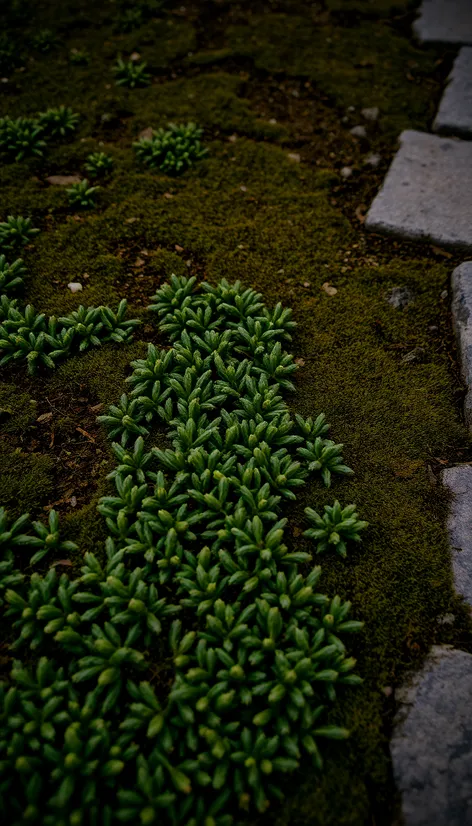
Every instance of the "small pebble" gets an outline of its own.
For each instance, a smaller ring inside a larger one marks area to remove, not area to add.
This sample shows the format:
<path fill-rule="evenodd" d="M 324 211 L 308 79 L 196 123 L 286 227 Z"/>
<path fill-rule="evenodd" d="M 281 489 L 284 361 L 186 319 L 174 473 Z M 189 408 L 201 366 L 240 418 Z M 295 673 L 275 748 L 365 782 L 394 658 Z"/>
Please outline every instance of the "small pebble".
<path fill-rule="evenodd" d="M 291 160 L 295 162 L 299 163 L 301 159 L 301 157 L 299 153 L 294 153 L 290 152 L 292 153 L 288 153 L 287 157 Z"/>
<path fill-rule="evenodd" d="M 448 294 L 447 290 L 445 290 L 441 292 L 441 296 L 440 296 L 442 300 L 443 300 L 447 299 L 448 295 Z"/>
<path fill-rule="evenodd" d="M 396 309 L 402 310 L 414 301 L 414 296 L 409 288 L 405 286 L 400 286 L 398 287 L 394 287 L 389 293 L 387 299 L 389 304 Z"/>
<path fill-rule="evenodd" d="M 355 107 L 353 106 L 349 106 L 346 111 L 349 113 L 353 113 L 355 111 Z"/>
<path fill-rule="evenodd" d="M 375 153 L 371 153 L 365 157 L 365 162 L 368 166 L 369 165 L 374 168 L 378 167 L 381 161 L 381 157 L 379 154 Z"/>
<path fill-rule="evenodd" d="M 8 83 L 9 81 L 10 80 L 6 77 L 2 77 L 1 79 L 1 83 L 4 84 Z"/>
<path fill-rule="evenodd" d="M 343 167 L 340 171 L 340 174 L 343 179 L 347 179 L 351 176 L 353 171 L 352 168 L 345 166 L 347 167 Z"/>
<path fill-rule="evenodd" d="M 228 140 L 233 143 L 237 141 L 238 136 L 235 134 L 231 134 L 233 135 L 229 136 Z"/>
<path fill-rule="evenodd" d="M 440 625 L 453 625 L 455 621 L 455 615 L 451 613 L 447 613 L 438 617 L 437 622 Z"/>
<path fill-rule="evenodd" d="M 79 291 L 82 291 L 83 287 L 81 283 L 77 282 L 71 282 L 67 285 L 68 287 L 72 293 L 75 293 Z"/>
<path fill-rule="evenodd" d="M 349 130 L 351 134 L 355 137 L 360 138 L 366 138 L 367 134 L 365 126 L 361 125 L 357 125 L 355 126 Z"/>
<path fill-rule="evenodd" d="M 379 107 L 366 107 L 361 110 L 361 113 L 364 118 L 369 121 L 377 121 L 379 114 Z"/>
<path fill-rule="evenodd" d="M 278 121 L 274 118 L 271 118 L 269 121 L 270 124 L 276 124 L 277 122 Z"/>

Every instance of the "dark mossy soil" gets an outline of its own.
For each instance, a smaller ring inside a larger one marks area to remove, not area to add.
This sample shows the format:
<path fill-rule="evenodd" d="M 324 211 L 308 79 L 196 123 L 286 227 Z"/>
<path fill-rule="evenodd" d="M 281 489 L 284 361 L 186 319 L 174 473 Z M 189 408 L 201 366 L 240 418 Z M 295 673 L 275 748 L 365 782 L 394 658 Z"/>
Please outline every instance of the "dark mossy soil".
<path fill-rule="evenodd" d="M 42 161 L 3 165 L 0 171 L 1 214 L 30 215 L 42 233 L 23 255 L 29 269 L 25 298 L 43 312 L 60 314 L 82 303 L 114 303 L 127 296 L 133 312 L 146 320 L 134 344 L 121 349 L 110 347 L 67 361 L 55 372 L 27 379 L 22 370 L 4 370 L 0 387 L 0 500 L 15 515 L 27 510 L 36 517 L 55 507 L 64 516 L 67 534 L 88 551 L 103 539 L 103 524 L 95 509 L 112 462 L 105 434 L 94 420 L 99 411 L 122 394 L 129 364 L 157 334 L 144 312 L 150 297 L 172 272 L 193 274 L 211 281 L 239 279 L 262 292 L 267 302 L 291 305 L 299 326 L 292 347 L 300 365 L 292 407 L 307 416 L 324 410 L 356 476 L 327 491 L 312 483 L 290 512 L 293 541 L 299 546 L 304 506 L 354 501 L 370 526 L 364 544 L 351 552 L 347 561 L 324 559 L 323 589 L 353 600 L 353 615 L 365 621 L 365 632 L 353 643 L 365 686 L 346 692 L 331 716 L 353 730 L 349 743 L 330 746 L 323 776 L 303 773 L 283 809 L 266 817 L 278 824 L 331 826 L 391 823 L 396 803 L 388 755 L 388 740 L 394 709 L 394 689 L 408 668 L 418 665 L 431 643 L 445 641 L 472 651 L 472 635 L 466 613 L 453 594 L 445 525 L 447 501 L 437 479 L 444 465 L 471 458 L 471 446 L 459 413 L 463 390 L 456 366 L 449 320 L 448 283 L 456 259 L 447 251 L 367 235 L 362 227 L 364 214 L 385 173 L 402 128 L 429 129 L 453 55 L 451 51 L 417 47 L 411 38 L 412 4 L 403 0 L 275 0 L 271 2 L 169 2 L 148 24 L 126 35 L 114 31 L 119 2 L 16 0 L 5 23 L 25 60 L 0 86 L 2 114 L 31 115 L 49 106 L 69 105 L 82 116 L 75 139 L 51 147 Z M 138 167 L 130 144 L 144 128 L 194 119 L 204 128 L 209 157 L 180 178 L 170 178 Z M 101 148 L 114 157 L 115 171 L 102 187 L 95 211 L 73 214 L 63 188 L 47 185 L 49 174 L 82 174 L 86 155 Z M 115 86 L 111 68 L 117 56 L 135 51 L 148 62 L 154 78 L 149 89 L 127 90 Z M 44 27 L 53 30 L 60 43 L 46 55 L 30 46 L 31 34 Z M 386 297 L 394 286 L 407 286 L 415 300 L 404 310 L 393 309 Z M 72 66 L 68 57 L 73 48 L 89 51 L 89 66 Z M 348 130 L 360 122 L 367 126 L 368 139 L 358 142 Z M 378 122 L 363 121 L 360 108 L 379 106 Z M 66 284 L 80 280 L 84 291 L 72 296 Z M 452 627 L 437 622 L 448 611 L 457 617 Z M 365 162 L 372 151 L 382 158 L 375 170 Z M 347 165 L 354 171 L 346 182 L 339 173 Z"/>

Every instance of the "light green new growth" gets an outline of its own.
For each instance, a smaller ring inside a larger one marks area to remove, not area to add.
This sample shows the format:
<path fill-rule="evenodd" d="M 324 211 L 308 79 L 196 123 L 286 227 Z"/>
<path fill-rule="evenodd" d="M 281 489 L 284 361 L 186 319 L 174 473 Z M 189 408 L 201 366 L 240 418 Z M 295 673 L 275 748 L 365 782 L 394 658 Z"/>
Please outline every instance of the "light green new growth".
<path fill-rule="evenodd" d="M 73 184 L 66 189 L 70 206 L 85 209 L 96 207 L 96 197 L 100 186 L 90 186 L 88 179 L 83 179 L 82 181 Z"/>
<path fill-rule="evenodd" d="M 131 60 L 124 61 L 120 56 L 113 69 L 116 79 L 116 85 L 131 88 L 147 86 L 151 83 L 151 76 L 146 72 L 147 64 L 143 62 L 138 62 Z"/>
<path fill-rule="evenodd" d="M 151 138 L 141 138 L 133 144 L 138 160 L 151 168 L 158 168 L 166 174 L 180 174 L 207 154 L 208 150 L 202 146 L 200 140 L 204 131 L 193 123 L 177 125 L 171 123 L 166 130 L 161 128 L 154 132 Z"/>

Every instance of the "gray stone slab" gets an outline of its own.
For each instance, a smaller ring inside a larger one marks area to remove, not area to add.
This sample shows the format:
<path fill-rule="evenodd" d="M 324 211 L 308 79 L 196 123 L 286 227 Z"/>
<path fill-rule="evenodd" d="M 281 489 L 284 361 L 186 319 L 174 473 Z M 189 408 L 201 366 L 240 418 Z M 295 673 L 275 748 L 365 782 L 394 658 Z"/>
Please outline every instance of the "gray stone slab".
<path fill-rule="evenodd" d="M 394 776 L 402 801 L 403 826 L 472 826 L 472 655 L 448 646 L 435 646 L 431 651 L 422 670 L 412 678 L 411 682 L 395 693 L 400 704 L 394 727 L 391 748 Z"/>
<path fill-rule="evenodd" d="M 460 136 L 468 139 L 472 138 L 472 47 L 463 47 L 458 54 L 448 80 L 433 127 L 435 132 Z"/>
<path fill-rule="evenodd" d="M 452 554 L 452 563 L 455 589 L 472 608 L 472 466 L 464 464 L 445 469 L 442 474 L 443 484 L 452 492 L 452 498 L 448 521 L 449 538 Z"/>
<path fill-rule="evenodd" d="M 472 260 L 463 263 L 454 270 L 452 277 L 452 317 L 462 374 L 467 389 L 464 401 L 464 415 L 468 425 L 472 430 Z"/>
<path fill-rule="evenodd" d="M 472 44 L 472 5 L 471 0 L 423 0 L 419 10 L 420 15 L 413 25 L 414 32 L 422 42 L 438 42 L 464 44 Z"/>
<path fill-rule="evenodd" d="M 370 207 L 365 224 L 366 228 L 373 231 L 394 234 L 408 239 L 429 240 L 441 246 L 453 245 L 465 249 L 472 249 L 472 143 L 451 138 L 444 138 L 408 129 L 400 135 L 400 145 L 381 188 Z"/>

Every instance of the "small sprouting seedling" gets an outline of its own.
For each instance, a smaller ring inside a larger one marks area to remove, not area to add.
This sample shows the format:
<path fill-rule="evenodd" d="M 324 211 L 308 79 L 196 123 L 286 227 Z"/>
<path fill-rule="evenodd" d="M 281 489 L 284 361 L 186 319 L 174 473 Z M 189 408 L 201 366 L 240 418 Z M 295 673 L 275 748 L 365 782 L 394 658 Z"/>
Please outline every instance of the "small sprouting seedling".
<path fill-rule="evenodd" d="M 74 543 L 70 541 L 63 541 L 60 539 L 59 522 L 59 517 L 55 511 L 51 510 L 49 516 L 47 526 L 38 521 L 32 523 L 37 538 L 33 544 L 38 548 L 30 560 L 31 565 L 37 564 L 49 551 L 53 550 L 57 552 L 66 553 L 77 551 L 79 547 Z"/>
<path fill-rule="evenodd" d="M 83 180 L 66 189 L 70 206 L 84 208 L 92 208 L 96 206 L 95 198 L 99 188 L 98 186 L 90 186 L 88 179 L 83 179 Z"/>
<path fill-rule="evenodd" d="M 347 545 L 348 541 L 361 542 L 360 532 L 368 526 L 368 522 L 359 520 L 355 505 L 351 504 L 342 509 L 340 503 L 336 500 L 333 506 L 326 505 L 324 509 L 325 513 L 321 516 L 311 508 L 306 508 L 305 513 L 313 527 L 305 530 L 303 535 L 315 540 L 317 544 L 317 553 L 325 552 L 332 545 L 336 552 L 343 557 L 347 557 Z"/>
<path fill-rule="evenodd" d="M 17 217 L 10 215 L 5 222 L 0 222 L 0 251 L 5 252 L 15 251 L 27 244 L 41 231 L 33 226 L 30 218 Z"/>
<path fill-rule="evenodd" d="M 31 41 L 32 47 L 43 53 L 47 53 L 54 49 L 58 44 L 57 38 L 51 30 L 47 29 L 40 30 L 32 37 Z"/>
<path fill-rule="evenodd" d="M 71 108 L 62 105 L 57 108 L 51 108 L 47 110 L 39 115 L 39 124 L 47 135 L 54 137 L 60 136 L 64 137 L 75 130 L 81 116 L 73 112 Z"/>
<path fill-rule="evenodd" d="M 103 152 L 96 152 L 89 155 L 86 160 L 85 169 L 91 178 L 95 178 L 102 177 L 110 173 L 113 167 L 113 160 L 110 156 Z"/>
<path fill-rule="evenodd" d="M 0 255 L 0 291 L 4 294 L 11 292 L 19 287 L 23 284 L 23 277 L 26 272 L 22 259 L 16 259 L 11 265 L 7 261 L 5 255 Z"/>
<path fill-rule="evenodd" d="M 9 72 L 17 66 L 21 64 L 21 55 L 18 46 L 12 38 L 7 33 L 2 33 L 0 36 L 0 72 Z"/>
<path fill-rule="evenodd" d="M 84 66 L 89 64 L 90 58 L 89 53 L 84 49 L 79 49 L 73 48 L 69 55 L 69 60 L 72 65 L 80 66 Z"/>
<path fill-rule="evenodd" d="M 193 123 L 178 125 L 170 123 L 166 130 L 161 128 L 153 132 L 152 138 L 142 138 L 133 144 L 138 160 L 151 168 L 158 168 L 163 172 L 169 174 L 178 174 L 183 172 L 196 161 L 202 159 L 209 151 L 201 145 L 200 139 L 204 131 Z"/>
<path fill-rule="evenodd" d="M 112 69 L 116 77 L 116 85 L 132 88 L 148 86 L 151 81 L 151 77 L 146 71 L 147 64 L 143 62 L 141 63 L 130 60 L 126 61 L 119 57 L 116 64 Z"/>
<path fill-rule="evenodd" d="M 128 33 L 138 28 L 143 25 L 144 19 L 142 8 L 137 8 L 125 9 L 118 17 L 114 28 L 117 33 Z"/>
<path fill-rule="evenodd" d="M 29 156 L 42 157 L 46 144 L 42 137 L 43 131 L 38 121 L 32 118 L 21 118 L 13 119 L 6 117 L 0 119 L 0 150 L 8 155 L 13 156 L 14 160 L 18 162 Z"/>

